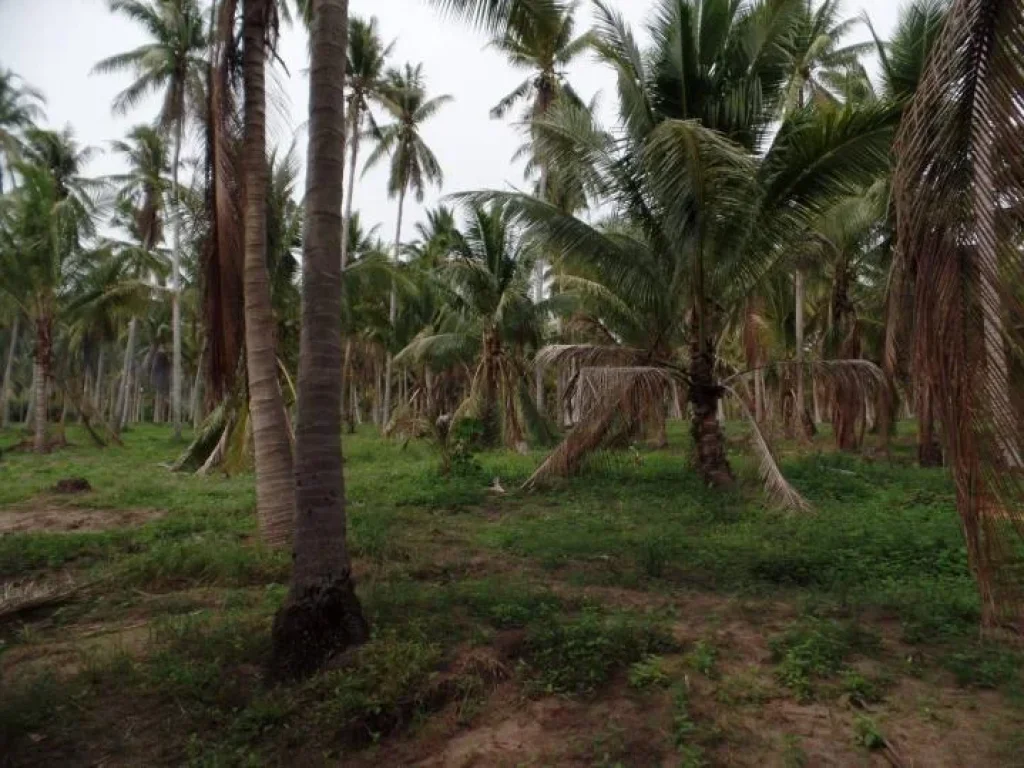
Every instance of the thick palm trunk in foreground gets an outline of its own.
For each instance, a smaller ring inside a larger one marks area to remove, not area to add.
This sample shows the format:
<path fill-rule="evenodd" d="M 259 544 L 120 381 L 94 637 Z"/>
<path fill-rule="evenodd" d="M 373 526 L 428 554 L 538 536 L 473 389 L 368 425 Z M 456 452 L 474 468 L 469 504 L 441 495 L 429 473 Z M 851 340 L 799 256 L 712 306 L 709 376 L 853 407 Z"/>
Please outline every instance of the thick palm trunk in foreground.
<path fill-rule="evenodd" d="M 295 491 L 290 440 L 276 361 L 276 338 L 266 260 L 266 195 L 267 189 L 265 97 L 265 73 L 267 21 L 269 0 L 245 0 L 243 13 L 245 116 L 244 134 L 245 216 L 244 300 L 247 371 L 254 446 L 258 517 L 261 536 L 265 543 L 277 547 L 286 546 L 291 535 L 295 510 Z"/>
<path fill-rule="evenodd" d="M 9 424 L 9 401 L 11 390 L 11 379 L 13 372 L 13 365 L 16 352 L 19 330 L 19 323 L 20 317 L 16 315 L 11 330 L 11 336 L 6 359 L 2 388 L 0 392 L 0 427 L 6 428 Z"/>
<path fill-rule="evenodd" d="M 315 6 L 312 35 L 309 143 L 306 200 L 306 234 L 303 245 L 303 292 L 296 436 L 296 501 L 293 571 L 289 594 L 274 620 L 271 672 L 276 678 L 307 676 L 337 652 L 367 639 L 368 631 L 354 588 L 346 545 L 346 511 L 341 446 L 341 400 L 337 377 L 342 361 L 340 323 L 341 300 L 340 247 L 344 151 L 344 79 L 346 59 L 347 0 L 321 0 Z"/>

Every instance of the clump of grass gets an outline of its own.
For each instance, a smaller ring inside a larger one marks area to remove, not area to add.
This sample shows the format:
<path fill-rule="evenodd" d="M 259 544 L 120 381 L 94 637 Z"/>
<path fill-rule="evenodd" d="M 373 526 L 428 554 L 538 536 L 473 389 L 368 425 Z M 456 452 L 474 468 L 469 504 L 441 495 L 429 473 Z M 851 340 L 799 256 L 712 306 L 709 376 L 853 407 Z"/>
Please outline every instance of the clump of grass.
<path fill-rule="evenodd" d="M 844 669 L 845 661 L 854 654 L 875 649 L 879 643 L 878 638 L 854 623 L 817 618 L 809 618 L 800 622 L 781 636 L 772 640 L 771 645 L 774 660 L 777 665 L 776 674 L 781 683 L 795 691 L 800 699 L 805 700 L 812 698 L 814 691 L 814 680 L 832 677 Z"/>
<path fill-rule="evenodd" d="M 640 691 L 652 688 L 666 687 L 669 683 L 670 679 L 664 668 L 664 661 L 660 656 L 648 655 L 631 665 L 628 672 L 628 680 L 630 687 Z"/>
<path fill-rule="evenodd" d="M 635 662 L 650 654 L 672 649 L 674 644 L 665 629 L 652 619 L 625 614 L 605 615 L 593 610 L 588 610 L 569 620 L 553 620 L 531 627 L 525 645 L 524 661 L 528 665 L 535 689 L 549 693 L 589 694 L 605 683 L 616 670 Z"/>
<path fill-rule="evenodd" d="M 1003 688 L 1020 689 L 1024 682 L 1024 654 L 992 644 L 987 643 L 949 652 L 941 660 L 942 666 L 951 672 L 960 686 L 987 689 L 996 689 Z"/>
<path fill-rule="evenodd" d="M 316 702 L 310 714 L 311 721 L 318 727 L 327 728 L 341 734 L 346 742 L 367 743 L 400 726 L 413 717 L 419 707 L 429 705 L 429 685 L 442 658 L 442 647 L 428 639 L 394 631 L 383 631 L 375 635 L 368 643 L 356 650 L 345 668 L 330 671 L 310 681 L 300 695 L 311 695 Z"/>
<path fill-rule="evenodd" d="M 860 707 L 881 702 L 885 697 L 885 691 L 891 684 L 891 679 L 886 676 L 876 676 L 866 675 L 855 670 L 847 670 L 842 674 L 841 689 L 844 694 L 849 697 L 850 702 Z"/>
<path fill-rule="evenodd" d="M 49 672 L 14 682 L 5 682 L 3 694 L 0 698 L 0 746 L 10 745 L 28 733 L 53 720 L 66 704 L 69 697 L 68 687 L 59 681 Z"/>
<path fill-rule="evenodd" d="M 716 663 L 717 659 L 717 650 L 712 644 L 705 640 L 700 640 L 695 645 L 686 655 L 686 661 L 689 666 L 710 679 L 715 679 L 717 675 Z"/>
<path fill-rule="evenodd" d="M 702 738 L 701 729 L 691 716 L 688 691 L 683 687 L 678 685 L 673 692 L 672 732 L 673 741 L 679 755 L 681 768 L 703 768 L 708 765 L 704 748 L 700 742 Z"/>
<path fill-rule="evenodd" d="M 125 558 L 116 569 L 119 583 L 133 585 L 214 584 L 225 586 L 242 586 L 286 581 L 290 567 L 289 556 L 286 552 L 268 550 L 236 539 L 213 535 L 200 535 L 187 540 L 156 541 L 146 550 Z"/>

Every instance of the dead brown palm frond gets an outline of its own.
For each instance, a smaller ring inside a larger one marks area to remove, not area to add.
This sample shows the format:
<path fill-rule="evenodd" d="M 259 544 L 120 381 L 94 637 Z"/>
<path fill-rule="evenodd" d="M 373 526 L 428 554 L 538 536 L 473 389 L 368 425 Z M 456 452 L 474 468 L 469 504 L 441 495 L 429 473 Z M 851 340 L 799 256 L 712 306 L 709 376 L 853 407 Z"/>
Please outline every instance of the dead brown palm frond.
<path fill-rule="evenodd" d="M 897 217 L 897 257 L 914 281 L 913 322 L 914 374 L 917 391 L 927 394 L 940 422 L 947 461 L 953 475 L 970 564 L 979 586 L 984 626 L 1010 625 L 1024 633 L 1024 588 L 1020 576 L 1024 534 L 1024 486 L 1022 482 L 1021 407 L 1014 400 L 1024 366 L 1024 311 L 1018 290 L 1024 279 L 1024 258 L 1019 241 L 1024 225 L 1024 156 L 1020 151 L 1021 97 L 1024 87 L 1024 5 L 1017 0 L 954 0 L 897 139 L 894 183 Z"/>
<path fill-rule="evenodd" d="M 799 363 L 795 361 L 776 361 L 759 367 L 734 374 L 723 380 L 723 385 L 730 385 L 753 376 L 757 371 L 779 371 L 789 368 L 803 367 L 811 375 L 835 382 L 840 382 L 861 388 L 867 396 L 876 388 L 884 384 L 884 373 L 874 362 L 862 359 L 851 359 L 849 360 L 810 360 Z"/>
<path fill-rule="evenodd" d="M 790 511 L 810 511 L 811 506 L 784 477 L 768 441 L 743 398 L 731 387 L 723 386 L 723 389 L 734 396 L 751 429 L 753 439 L 750 444 L 759 461 L 759 475 L 770 502 Z"/>
<path fill-rule="evenodd" d="M 208 77 L 206 133 L 206 189 L 207 231 L 202 253 L 202 277 L 204 325 L 208 334 L 207 378 L 209 401 L 218 403 L 231 392 L 239 367 L 244 338 L 243 257 L 243 223 L 239 202 L 243 197 L 241 186 L 242 178 L 238 148 L 241 129 L 233 83 L 233 67 L 237 66 L 237 54 L 233 23 L 237 0 L 226 0 L 220 4 L 214 3 L 211 13 L 218 12 Z"/>
<path fill-rule="evenodd" d="M 581 389 L 580 418 L 576 426 L 545 460 L 522 487 L 530 490 L 552 476 L 568 476 L 576 473 L 587 455 L 605 445 L 617 436 L 631 433 L 654 417 L 656 409 L 663 408 L 672 383 L 672 377 L 665 369 L 649 367 L 608 367 L 604 368 L 586 368 L 580 371 L 577 386 Z"/>
<path fill-rule="evenodd" d="M 547 346 L 538 351 L 535 358 L 536 363 L 544 367 L 573 365 L 580 367 L 614 366 L 619 367 L 640 365 L 650 356 L 642 350 L 623 346 L 585 344 L 562 344 Z"/>
<path fill-rule="evenodd" d="M 8 583 L 0 586 L 0 620 L 32 609 L 63 602 L 72 596 L 80 588 L 72 580 L 53 582 L 34 582 Z"/>

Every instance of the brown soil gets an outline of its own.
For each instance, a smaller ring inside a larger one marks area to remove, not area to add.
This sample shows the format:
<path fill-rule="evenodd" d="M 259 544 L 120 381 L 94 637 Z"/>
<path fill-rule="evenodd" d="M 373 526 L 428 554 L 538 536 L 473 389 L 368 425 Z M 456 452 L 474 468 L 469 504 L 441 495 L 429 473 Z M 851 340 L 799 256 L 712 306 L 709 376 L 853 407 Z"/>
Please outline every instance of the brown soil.
<path fill-rule="evenodd" d="M 45 500 L 0 509 L 0 535 L 11 533 L 100 531 L 109 529 L 134 527 L 162 516 L 164 512 L 159 510 L 137 509 L 122 510 L 102 509 L 90 509 L 62 505 L 58 502 Z"/>

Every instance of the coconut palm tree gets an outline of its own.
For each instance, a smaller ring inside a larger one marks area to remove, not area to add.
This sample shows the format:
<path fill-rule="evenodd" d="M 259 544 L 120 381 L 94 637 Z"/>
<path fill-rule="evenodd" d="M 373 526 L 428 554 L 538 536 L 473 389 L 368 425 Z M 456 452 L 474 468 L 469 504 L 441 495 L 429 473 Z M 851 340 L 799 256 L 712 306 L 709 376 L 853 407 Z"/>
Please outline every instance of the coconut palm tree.
<path fill-rule="evenodd" d="M 377 130 L 370 109 L 371 103 L 379 101 L 388 88 L 385 76 L 386 62 L 394 47 L 394 43 L 384 46 L 377 28 L 377 20 L 374 16 L 368 21 L 354 17 L 349 20 L 348 37 L 348 56 L 346 80 L 350 126 L 348 132 L 350 150 L 348 186 L 345 201 L 341 262 L 343 272 L 347 264 L 349 251 L 349 231 L 353 214 L 355 180 L 364 119 L 369 119 L 371 131 Z"/>
<path fill-rule="evenodd" d="M 107 58 L 96 64 L 93 71 L 98 73 L 131 72 L 136 79 L 114 99 L 113 109 L 116 113 L 125 114 L 147 97 L 161 92 L 163 100 L 158 119 L 162 129 L 173 136 L 172 181 L 172 266 L 171 277 L 173 352 L 171 395 L 175 437 L 181 438 L 181 419 L 182 343 L 181 334 L 180 233 L 178 209 L 180 194 L 178 178 L 184 127 L 190 114 L 199 114 L 204 103 L 207 42 L 202 14 L 197 0 L 109 0 L 109 8 L 142 26 L 152 40 L 133 50 Z"/>
<path fill-rule="evenodd" d="M 269 272 L 267 266 L 267 210 L 268 170 L 266 157 L 266 59 L 277 33 L 279 8 L 276 0 L 244 0 L 242 7 L 244 106 L 244 133 L 242 155 L 245 194 L 244 211 L 244 249 L 245 345 L 257 484 L 257 507 L 262 538 L 271 546 L 285 546 L 290 538 L 295 512 L 295 492 L 290 431 L 278 374 L 277 345 Z"/>
<path fill-rule="evenodd" d="M 901 125 L 896 147 L 897 163 L 893 181 L 897 219 L 897 260 L 904 275 L 913 275 L 912 334 L 915 377 L 936 406 L 948 465 L 953 475 L 970 566 L 978 582 L 984 627 L 1004 625 L 1024 633 L 1020 571 L 1024 520 L 1022 516 L 1020 379 L 1024 316 L 1020 299 L 1023 260 L 1020 235 L 1024 228 L 1024 169 L 1019 158 L 1020 93 L 1024 90 L 1024 74 L 1020 62 L 1024 10 L 1019 3 L 996 0 L 954 0 Z"/>
<path fill-rule="evenodd" d="M 166 197 L 173 184 L 168 178 L 169 167 L 166 141 L 160 132 L 143 124 L 133 129 L 126 139 L 112 142 L 112 149 L 123 158 L 128 167 L 128 172 L 111 176 L 108 181 L 118 186 L 115 203 L 115 222 L 130 234 L 132 242 L 124 244 L 123 250 L 132 256 L 133 278 L 140 279 L 151 277 L 157 250 L 162 239 L 166 220 L 167 202 Z M 130 316 L 129 325 L 117 410 L 114 421 L 116 428 L 123 428 L 128 420 L 129 398 L 137 335 L 137 316 Z"/>
<path fill-rule="evenodd" d="M 513 67 L 528 72 L 526 79 L 502 99 L 491 111 L 491 117 L 502 118 L 517 104 L 525 104 L 524 121 L 528 127 L 536 120 L 544 118 L 559 99 L 567 99 L 577 104 L 582 103 L 565 78 L 565 69 L 588 50 L 592 43 L 592 33 L 575 36 L 577 2 L 564 5 L 544 4 L 533 6 L 526 12 L 518 14 L 501 35 L 492 40 L 492 46 L 502 53 Z M 542 157 L 538 157 L 536 142 L 532 141 L 529 148 L 533 158 L 528 168 L 540 169 L 540 196 L 549 198 L 549 178 L 556 169 Z M 535 298 L 539 303 L 544 297 L 546 271 L 544 259 L 536 259 L 534 282 Z M 537 366 L 535 373 L 535 400 L 540 408 L 543 403 L 543 371 Z"/>
<path fill-rule="evenodd" d="M 4 199 L 0 212 L 0 288 L 9 295 L 32 324 L 35 332 L 34 364 L 35 450 L 43 454 L 48 448 L 46 433 L 49 383 L 52 376 L 54 333 L 64 294 L 73 281 L 75 273 L 84 269 L 82 238 L 93 232 L 94 207 L 77 172 L 88 151 L 78 149 L 68 132 L 57 134 L 34 130 L 24 159 L 16 162 L 14 168 L 20 179 L 20 185 Z"/>
<path fill-rule="evenodd" d="M 344 48 L 336 43 L 346 38 L 347 0 L 321 0 L 313 5 L 309 142 L 306 203 L 307 230 L 303 245 L 303 295 L 296 456 L 297 511 L 294 540 L 293 572 L 288 596 L 274 620 L 271 668 L 277 676 L 300 676 L 311 673 L 333 654 L 366 639 L 369 631 L 354 589 L 346 541 L 346 508 L 341 443 L 341 404 L 337 376 L 342 364 L 340 323 L 341 297 L 340 245 L 345 143 L 344 93 L 337 84 L 344 81 L 346 60 Z"/>
<path fill-rule="evenodd" d="M 772 122 L 786 83 L 787 42 L 791 39 L 784 15 L 739 12 L 714 17 L 717 28 L 696 35 L 697 3 L 665 0 L 652 28 L 654 47 L 643 55 L 625 22 L 608 7 L 600 4 L 598 49 L 619 73 L 621 127 L 614 136 L 597 129 L 584 110 L 561 107 L 537 126 L 542 151 L 612 206 L 624 234 L 609 235 L 589 223 L 528 196 L 491 193 L 483 198 L 507 201 L 540 244 L 569 261 L 608 261 L 604 285 L 641 286 L 640 277 L 686 298 L 686 366 L 670 365 L 652 344 L 631 356 L 633 372 L 618 371 L 602 407 L 590 415 L 598 421 L 624 406 L 635 391 L 651 395 L 667 368 L 688 390 L 697 465 L 706 481 L 718 485 L 732 482 L 718 418 L 718 402 L 727 390 L 720 378 L 717 351 L 730 306 L 745 301 L 750 290 L 778 260 L 785 232 L 802 231 L 813 212 L 851 184 L 870 182 L 886 165 L 894 115 L 884 105 L 796 111 L 774 132 Z M 630 267 L 643 261 L 632 252 L 639 248 L 653 251 L 657 262 L 673 265 L 652 277 Z M 683 40 L 698 40 L 709 46 L 693 56 L 678 56 L 674 46 Z M 581 363 L 590 360 L 590 347 L 554 353 L 560 363 L 578 355 Z M 784 501 L 794 498 L 773 470 L 769 479 Z M 601 434 L 594 421 L 578 427 L 577 444 L 592 429 Z M 740 40 L 759 40 L 761 47 L 741 46 Z M 640 296 L 631 296 L 627 306 L 636 306 Z"/>
<path fill-rule="evenodd" d="M 22 144 L 24 131 L 34 126 L 37 121 L 43 117 L 43 106 L 45 99 L 39 91 L 24 82 L 13 71 L 0 69 L 0 159 L 4 160 L 0 168 L 0 193 L 4 192 L 4 174 L 10 172 L 11 164 L 18 158 Z"/>
<path fill-rule="evenodd" d="M 810 103 L 831 106 L 837 105 L 853 71 L 863 73 L 860 56 L 871 50 L 872 43 L 847 44 L 846 39 L 861 21 L 856 18 L 842 18 L 842 0 L 824 0 L 815 9 L 813 0 L 806 0 L 796 31 L 787 94 L 782 108 L 786 110 L 801 109 Z M 794 267 L 795 320 L 795 345 L 797 362 L 802 364 L 805 353 L 804 345 L 805 274 L 801 264 Z M 796 405 L 793 416 L 798 434 L 807 436 L 813 428 L 813 423 L 806 411 L 803 368 L 798 364 L 796 372 Z"/>
<path fill-rule="evenodd" d="M 443 172 L 437 159 L 422 137 L 421 132 L 424 124 L 453 98 L 447 95 L 428 98 L 422 65 L 406 64 L 404 69 L 388 71 L 387 96 L 381 101 L 385 111 L 393 118 L 393 122 L 380 128 L 376 146 L 367 160 L 364 172 L 374 167 L 386 157 L 390 157 L 390 171 L 388 181 L 388 197 L 398 197 L 398 203 L 393 256 L 395 263 L 399 260 L 404 209 L 407 193 L 412 192 L 418 202 L 422 202 L 427 185 L 433 184 L 439 187 L 443 184 Z M 384 425 L 390 420 L 391 410 L 392 356 L 389 352 L 386 364 L 383 415 Z M 393 290 L 389 312 L 390 319 L 394 324 L 397 314 L 397 297 Z"/>
<path fill-rule="evenodd" d="M 535 253 L 517 230 L 503 204 L 469 207 L 466 226 L 452 237 L 448 256 L 437 265 L 436 276 L 442 304 L 431 325 L 400 353 L 395 361 L 427 362 L 443 370 L 458 361 L 474 369 L 468 394 L 454 416 L 454 423 L 469 418 L 481 425 L 485 445 L 503 444 L 514 449 L 524 446 L 529 432 L 538 430 L 540 422 L 528 391 L 526 353 L 539 347 L 545 307 L 537 305 L 529 296 L 530 279 Z"/>

